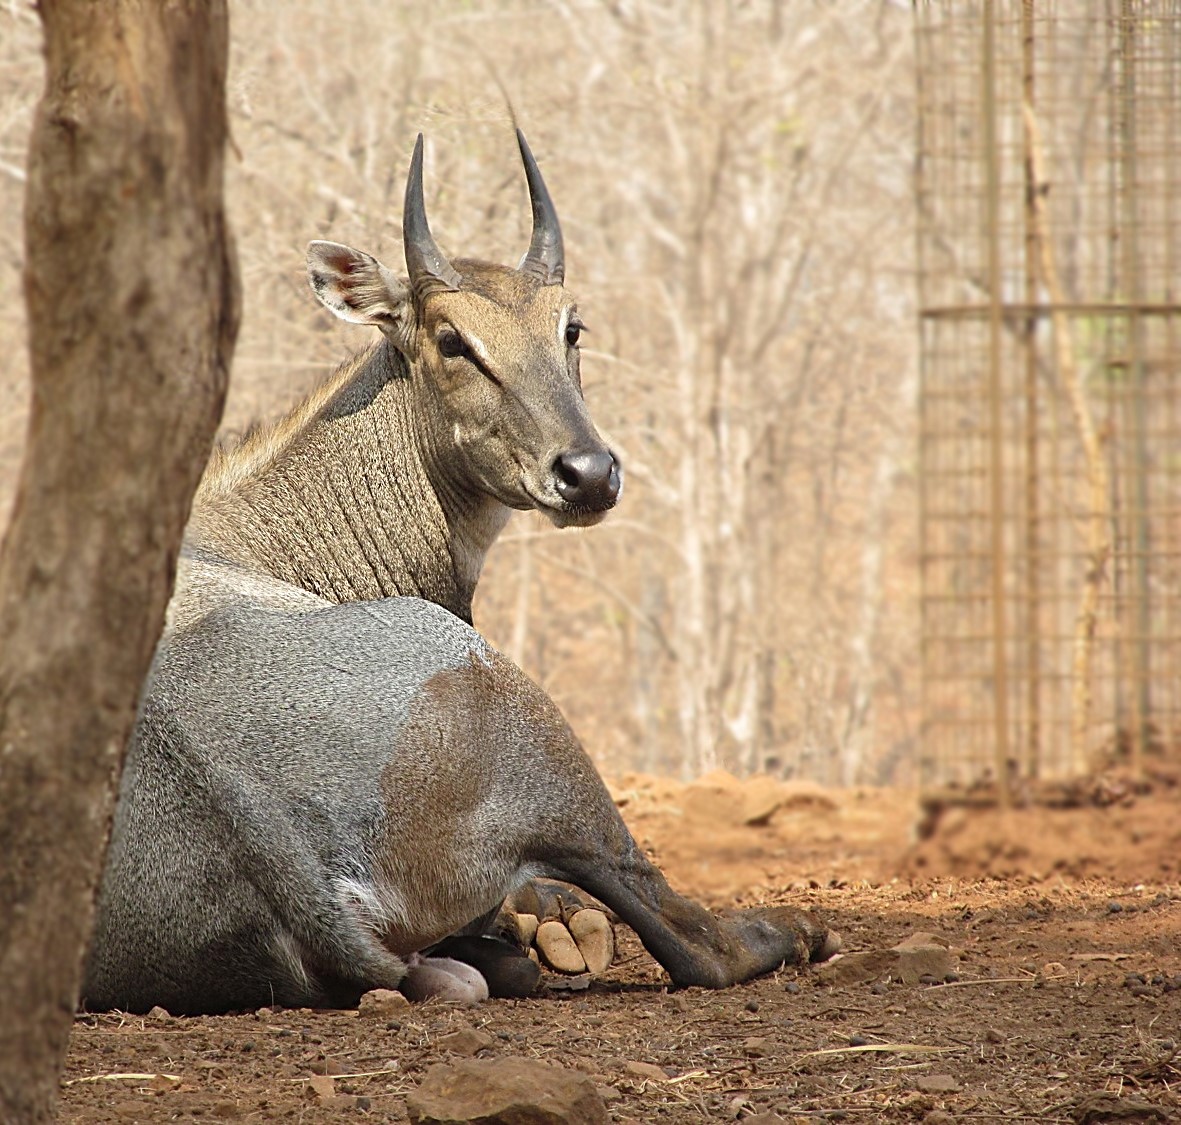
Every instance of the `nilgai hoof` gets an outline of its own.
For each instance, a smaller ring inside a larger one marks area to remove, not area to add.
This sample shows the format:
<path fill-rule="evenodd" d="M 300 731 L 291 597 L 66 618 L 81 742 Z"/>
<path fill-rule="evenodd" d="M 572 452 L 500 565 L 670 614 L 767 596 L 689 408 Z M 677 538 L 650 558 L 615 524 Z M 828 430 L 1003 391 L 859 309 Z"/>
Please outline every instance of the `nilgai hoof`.
<path fill-rule="evenodd" d="M 466 964 L 477 970 L 486 983 L 489 995 L 496 998 L 523 998 L 533 993 L 540 978 L 540 967 L 522 951 L 499 939 L 481 935 L 467 935 L 448 938 L 432 950 L 432 957 L 443 956 Z"/>
<path fill-rule="evenodd" d="M 593 974 L 601 974 L 609 968 L 615 956 L 615 944 L 613 927 L 603 912 L 595 909 L 584 909 L 569 917 L 567 925 L 589 972 Z"/>
<path fill-rule="evenodd" d="M 471 1005 L 489 998 L 489 989 L 483 975 L 472 966 L 455 959 L 414 954 L 406 959 L 406 975 L 400 986 L 400 991 L 413 1002 L 435 999 Z"/>
<path fill-rule="evenodd" d="M 555 971 L 570 974 L 586 973 L 587 965 L 571 933 L 563 923 L 553 920 L 541 922 L 536 935 L 536 946 L 545 964 Z"/>
<path fill-rule="evenodd" d="M 587 908 L 606 909 L 596 899 L 578 888 L 549 879 L 534 879 L 519 888 L 510 895 L 505 904 L 508 910 L 517 914 L 532 914 L 541 921 L 552 920 L 564 920 L 575 913 Z"/>
<path fill-rule="evenodd" d="M 825 962 L 843 950 L 843 939 L 840 933 L 834 930 L 827 930 L 823 939 L 814 950 L 810 959 L 814 962 Z"/>
<path fill-rule="evenodd" d="M 527 950 L 533 946 L 540 922 L 536 915 L 528 913 L 521 913 L 514 915 L 519 943 L 522 949 Z"/>
<path fill-rule="evenodd" d="M 829 959 L 841 950 L 843 943 L 839 932 L 830 929 L 819 919 L 810 913 L 791 907 L 754 908 L 738 911 L 737 916 L 745 916 L 751 920 L 762 918 L 795 943 L 795 950 L 784 957 L 787 963 L 800 964 L 822 962 Z"/>
<path fill-rule="evenodd" d="M 541 962 L 555 971 L 570 974 L 605 972 L 614 959 L 615 946 L 611 915 L 602 904 L 578 888 L 547 879 L 534 879 L 517 890 L 506 901 L 498 922 L 506 939 L 515 940 L 536 959 L 539 952 Z"/>

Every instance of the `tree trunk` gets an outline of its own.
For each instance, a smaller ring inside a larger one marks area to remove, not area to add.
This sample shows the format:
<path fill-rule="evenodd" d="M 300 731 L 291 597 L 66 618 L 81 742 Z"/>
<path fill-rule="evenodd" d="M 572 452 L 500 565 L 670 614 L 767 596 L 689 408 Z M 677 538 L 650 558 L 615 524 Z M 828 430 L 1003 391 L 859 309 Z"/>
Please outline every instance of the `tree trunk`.
<path fill-rule="evenodd" d="M 0 1006 L 0 1119 L 7 1123 L 52 1119 L 122 760 L 140 689 L 161 629 L 191 499 L 221 413 L 237 323 L 238 295 L 232 247 L 222 207 L 228 21 L 224 2 L 41 0 L 48 76 L 31 139 L 26 204 L 26 289 L 31 341 L 32 399 L 28 439 L 12 522 L 0 554 Z"/>

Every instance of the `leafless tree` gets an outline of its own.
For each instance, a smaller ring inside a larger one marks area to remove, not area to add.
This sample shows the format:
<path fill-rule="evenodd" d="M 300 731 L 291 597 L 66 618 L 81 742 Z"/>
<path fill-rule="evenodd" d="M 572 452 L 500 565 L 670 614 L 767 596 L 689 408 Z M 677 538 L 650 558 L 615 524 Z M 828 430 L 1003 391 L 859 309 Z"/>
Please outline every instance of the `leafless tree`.
<path fill-rule="evenodd" d="M 233 253 L 223 211 L 224 91 L 228 43 L 225 5 L 182 0 L 165 5 L 48 0 L 42 4 L 47 80 L 33 129 L 27 173 L 25 286 L 31 348 L 32 397 L 26 445 L 13 516 L 0 556 L 0 897 L 0 1116 L 6 1123 L 52 1119 L 123 750 L 167 604 L 188 507 L 221 414 L 237 321 L 237 291 Z"/>

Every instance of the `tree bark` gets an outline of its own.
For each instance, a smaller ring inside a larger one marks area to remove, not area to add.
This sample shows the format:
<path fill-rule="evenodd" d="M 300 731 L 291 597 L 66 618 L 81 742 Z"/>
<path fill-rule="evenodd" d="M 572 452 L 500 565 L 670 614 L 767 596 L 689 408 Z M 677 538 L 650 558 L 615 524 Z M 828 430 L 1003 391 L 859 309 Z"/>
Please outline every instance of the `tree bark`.
<path fill-rule="evenodd" d="M 0 557 L 0 1119 L 7 1123 L 52 1119 L 125 745 L 164 616 L 188 509 L 221 413 L 239 312 L 234 256 L 222 205 L 228 20 L 224 1 L 41 0 L 48 77 L 31 138 L 26 205 L 26 291 L 31 339 L 32 401 L 26 449 L 14 513 Z"/>

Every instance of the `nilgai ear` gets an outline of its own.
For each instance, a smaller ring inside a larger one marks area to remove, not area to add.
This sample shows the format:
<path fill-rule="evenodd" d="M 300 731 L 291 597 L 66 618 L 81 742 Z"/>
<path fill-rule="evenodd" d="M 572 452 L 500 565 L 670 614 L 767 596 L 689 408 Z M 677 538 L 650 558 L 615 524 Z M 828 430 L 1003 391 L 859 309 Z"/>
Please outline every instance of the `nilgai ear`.
<path fill-rule="evenodd" d="M 326 241 L 311 241 L 307 249 L 307 266 L 310 285 L 317 298 L 337 316 L 349 322 L 376 326 L 388 335 L 405 339 L 413 311 L 409 286 L 369 254 L 344 245 Z"/>

